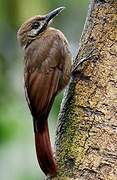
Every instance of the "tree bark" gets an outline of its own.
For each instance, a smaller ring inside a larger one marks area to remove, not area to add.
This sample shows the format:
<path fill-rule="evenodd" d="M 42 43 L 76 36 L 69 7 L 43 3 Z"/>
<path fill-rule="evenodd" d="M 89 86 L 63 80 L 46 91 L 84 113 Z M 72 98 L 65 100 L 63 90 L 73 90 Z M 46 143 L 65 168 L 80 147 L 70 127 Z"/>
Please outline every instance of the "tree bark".
<path fill-rule="evenodd" d="M 92 57 L 90 57 L 74 75 L 71 79 L 69 86 L 65 92 L 59 117 L 59 121 L 57 129 L 56 147 L 57 165 L 58 169 L 57 176 L 53 179 L 58 180 L 117 180 L 117 0 L 91 0 L 85 25 L 79 46 L 78 54 L 74 63 L 74 67 L 83 57 L 86 57 L 92 51 Z"/>

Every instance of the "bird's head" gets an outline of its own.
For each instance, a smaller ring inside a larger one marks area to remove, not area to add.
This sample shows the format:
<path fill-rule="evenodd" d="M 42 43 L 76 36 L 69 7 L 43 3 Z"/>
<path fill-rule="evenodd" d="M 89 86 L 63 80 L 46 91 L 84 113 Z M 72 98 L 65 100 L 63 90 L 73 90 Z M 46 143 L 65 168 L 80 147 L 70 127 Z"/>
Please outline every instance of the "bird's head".
<path fill-rule="evenodd" d="M 60 7 L 50 12 L 46 15 L 41 15 L 43 16 L 39 15 L 35 16 L 28 20 L 23 24 L 21 25 L 20 29 L 19 29 L 17 34 L 17 38 L 19 41 L 22 47 L 26 47 L 28 43 L 29 43 L 33 40 L 39 35 L 46 30 L 52 19 L 60 13 L 64 8 L 65 7 Z"/>

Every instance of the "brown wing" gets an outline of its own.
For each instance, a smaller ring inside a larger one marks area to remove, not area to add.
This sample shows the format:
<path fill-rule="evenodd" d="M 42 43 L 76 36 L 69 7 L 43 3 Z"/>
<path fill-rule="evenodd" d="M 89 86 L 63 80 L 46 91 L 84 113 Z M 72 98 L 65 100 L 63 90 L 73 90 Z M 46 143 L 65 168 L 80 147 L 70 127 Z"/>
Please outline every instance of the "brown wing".
<path fill-rule="evenodd" d="M 39 73 L 36 71 L 35 71 L 30 75 L 28 79 L 29 79 L 29 84 L 27 89 L 27 93 L 29 101 L 29 106 L 32 114 L 35 120 L 41 121 L 41 126 L 43 122 L 43 121 L 47 119 L 48 115 L 50 110 L 55 96 L 57 92 L 58 85 L 61 74 L 60 70 L 56 68 L 57 69 L 52 69 L 49 73 L 45 74 L 46 73 Z"/>
<path fill-rule="evenodd" d="M 63 58 L 59 49 L 57 46 L 58 45 L 56 41 L 55 42 L 51 48 L 48 55 L 39 68 L 37 67 L 39 66 L 35 67 L 32 63 L 32 67 L 29 68 L 29 71 L 27 71 L 25 80 L 26 88 L 26 94 L 29 106 L 34 119 L 38 120 L 39 126 L 43 126 L 45 120 L 47 120 L 48 115 L 50 111 L 53 101 L 56 95 L 58 90 L 58 86 L 60 79 L 62 75 L 62 67 L 61 60 L 64 60 L 61 58 Z M 36 55 L 36 63 L 37 65 L 40 57 L 44 58 L 43 57 L 41 54 L 40 56 L 40 51 L 37 52 L 39 55 Z"/>

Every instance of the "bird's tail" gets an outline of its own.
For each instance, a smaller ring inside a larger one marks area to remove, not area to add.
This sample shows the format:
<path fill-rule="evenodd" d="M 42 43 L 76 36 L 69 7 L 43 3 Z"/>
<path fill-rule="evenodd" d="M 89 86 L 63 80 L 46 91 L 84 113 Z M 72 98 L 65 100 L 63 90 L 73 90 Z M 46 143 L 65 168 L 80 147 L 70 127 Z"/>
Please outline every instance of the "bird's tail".
<path fill-rule="evenodd" d="M 50 139 L 49 135 L 48 124 L 47 119 L 44 123 L 43 127 L 42 128 L 38 128 L 38 126 L 35 120 L 35 123 L 34 121 L 35 137 L 35 142 L 37 158 L 40 166 L 42 170 L 46 175 L 55 176 L 56 174 L 56 166 L 52 151 Z"/>

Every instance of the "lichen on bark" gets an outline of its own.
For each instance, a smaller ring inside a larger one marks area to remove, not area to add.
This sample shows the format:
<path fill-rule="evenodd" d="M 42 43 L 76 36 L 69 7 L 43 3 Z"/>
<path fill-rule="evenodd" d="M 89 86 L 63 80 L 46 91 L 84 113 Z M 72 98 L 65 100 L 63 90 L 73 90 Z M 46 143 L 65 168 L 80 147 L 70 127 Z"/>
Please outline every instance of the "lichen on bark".
<path fill-rule="evenodd" d="M 117 1 L 108 0 L 94 0 L 90 2 L 88 14 L 83 32 L 81 38 L 79 46 L 78 54 L 74 63 L 74 66 L 93 49 L 92 57 L 82 65 L 82 68 L 77 71 L 71 79 L 70 83 L 65 93 L 59 117 L 59 121 L 57 130 L 56 145 L 57 166 L 58 168 L 57 177 L 53 178 L 56 180 L 117 180 Z"/>

